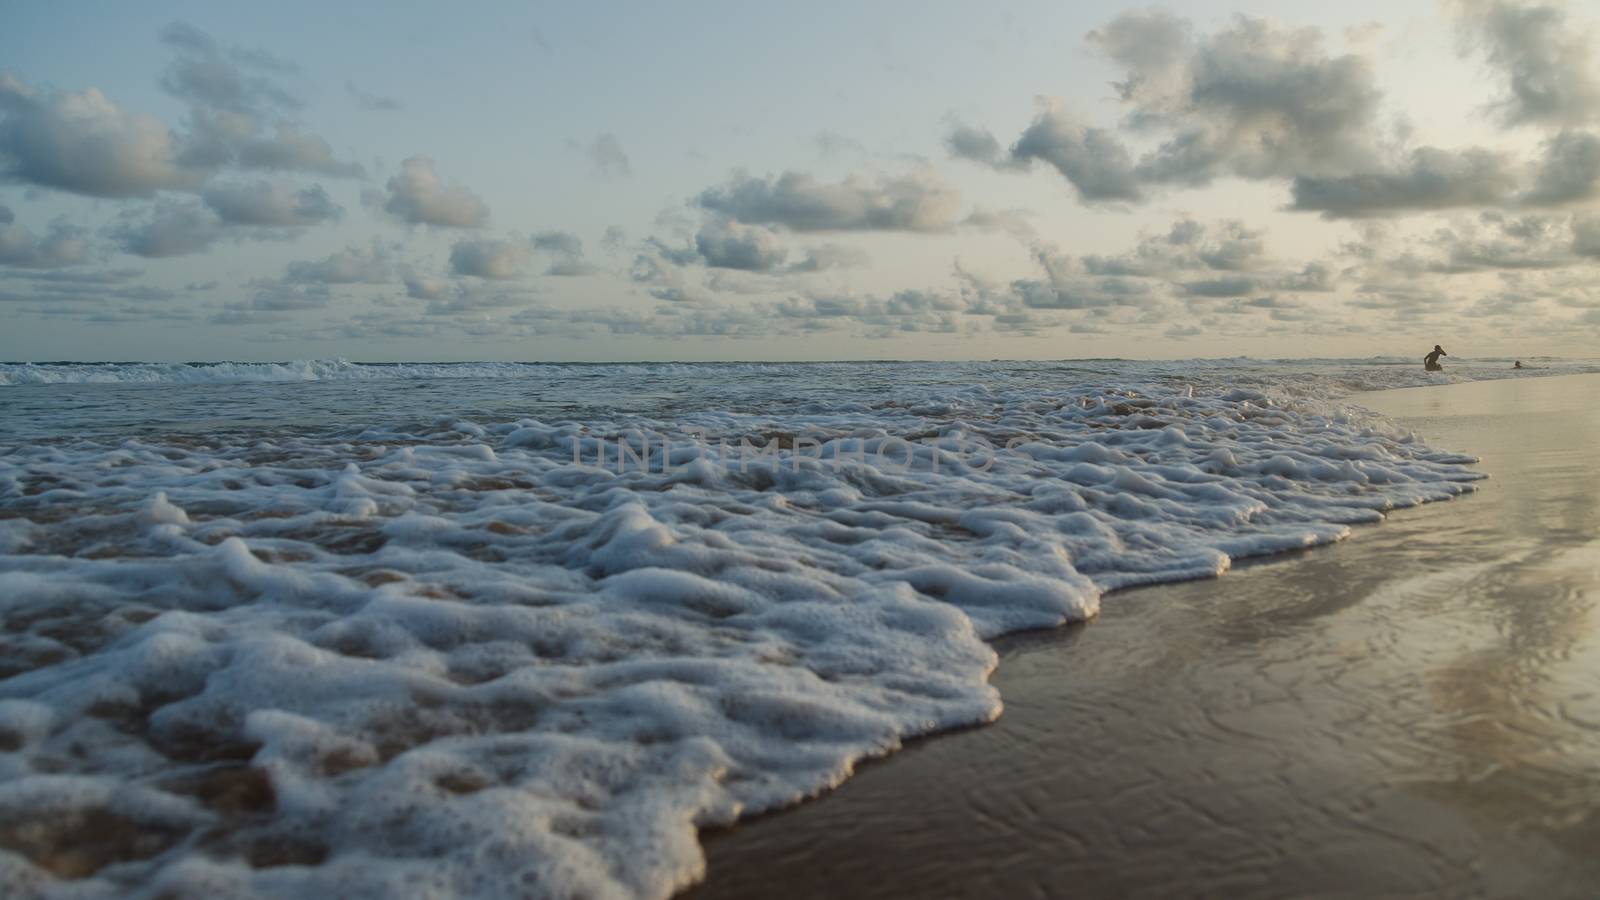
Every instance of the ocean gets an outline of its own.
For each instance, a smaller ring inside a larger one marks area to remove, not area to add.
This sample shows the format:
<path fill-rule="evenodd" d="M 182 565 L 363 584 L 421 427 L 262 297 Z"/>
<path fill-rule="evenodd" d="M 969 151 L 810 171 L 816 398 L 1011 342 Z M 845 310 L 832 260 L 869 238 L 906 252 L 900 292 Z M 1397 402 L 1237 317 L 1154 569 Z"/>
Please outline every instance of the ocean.
<path fill-rule="evenodd" d="M 995 719 L 1003 703 L 989 683 L 997 635 L 1089 619 L 1118 587 L 1219 576 L 1236 560 L 1335 542 L 1391 510 L 1469 493 L 1483 476 L 1471 456 L 1432 446 L 1359 406 L 1359 391 L 1479 379 L 1600 371 L 1600 360 L 1457 360 L 1431 375 L 1415 360 L 1379 359 L 756 364 L 278 363 L 0 363 L 0 851 L 0 893 L 83 897 L 215 893 L 263 896 L 668 896 L 704 873 L 697 829 L 812 798 L 910 737 Z"/>

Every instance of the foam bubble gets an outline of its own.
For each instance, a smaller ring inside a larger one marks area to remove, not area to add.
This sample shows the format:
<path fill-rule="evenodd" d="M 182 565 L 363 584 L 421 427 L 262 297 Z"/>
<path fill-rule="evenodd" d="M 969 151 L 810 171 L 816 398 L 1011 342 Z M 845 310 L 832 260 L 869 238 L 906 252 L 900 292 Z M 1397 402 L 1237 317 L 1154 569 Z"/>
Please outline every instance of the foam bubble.
<path fill-rule="evenodd" d="M 994 719 L 1002 704 L 987 679 L 997 659 L 986 638 L 1093 617 L 1108 589 L 1224 573 L 1235 558 L 1333 542 L 1384 511 L 1472 491 L 1471 458 L 1434 451 L 1372 416 L 1284 391 L 1188 378 L 1057 388 L 933 385 L 871 402 L 807 403 L 774 415 L 707 410 L 673 421 L 645 416 L 388 423 L 331 432 L 284 430 L 203 437 L 65 438 L 6 447 L 0 470 L 0 880 L 7 889 L 70 896 L 219 893 L 252 896 L 667 896 L 703 875 L 696 829 L 812 797 L 911 736 Z M 755 463 L 720 449 L 777 438 L 782 447 Z M 619 440 L 638 457 L 618 474 Z M 976 439 L 1011 450 L 967 453 Z"/>

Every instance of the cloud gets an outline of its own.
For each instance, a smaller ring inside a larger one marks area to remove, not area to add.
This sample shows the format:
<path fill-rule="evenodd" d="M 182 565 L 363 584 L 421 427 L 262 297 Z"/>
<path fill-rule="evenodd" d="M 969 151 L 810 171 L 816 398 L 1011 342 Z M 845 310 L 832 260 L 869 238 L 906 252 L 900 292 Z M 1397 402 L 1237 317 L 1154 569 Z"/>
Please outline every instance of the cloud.
<path fill-rule="evenodd" d="M 157 304 L 174 299 L 177 294 L 167 289 L 133 283 L 143 272 L 138 269 L 122 269 L 87 271 L 80 269 L 14 269 L 3 274 L 5 282 L 0 282 L 0 302 L 41 304 L 43 308 L 59 311 L 66 304 L 77 306 L 97 306 L 114 302 L 127 302 L 139 304 Z M 20 290 L 9 289 L 8 282 L 20 285 Z M 147 310 L 138 313 L 147 317 L 153 314 Z M 124 313 L 131 312 L 124 306 Z"/>
<path fill-rule="evenodd" d="M 1044 279 L 1018 279 L 1010 285 L 1011 294 L 1025 307 L 1036 309 L 1071 310 L 1123 306 L 1141 306 L 1147 304 L 1153 295 L 1152 288 L 1140 279 L 1120 277 L 1094 277 L 1075 266 L 1071 258 L 1049 247 L 1039 246 L 1034 248 L 1034 259 L 1045 272 Z"/>
<path fill-rule="evenodd" d="M 619 225 L 611 225 L 606 228 L 602 238 L 602 247 L 609 252 L 619 252 L 625 249 L 627 242 L 627 231 Z"/>
<path fill-rule="evenodd" d="M 186 23 L 174 22 L 162 31 L 161 36 L 163 43 L 185 52 L 208 57 L 225 57 L 243 66 L 255 69 L 283 74 L 293 74 L 299 71 L 298 65 L 258 48 L 245 48 L 236 45 L 225 47 L 204 31 Z"/>
<path fill-rule="evenodd" d="M 1002 231 L 1024 243 L 1032 243 L 1038 234 L 1029 219 L 1033 212 L 1023 209 L 1011 209 L 993 210 L 977 207 L 961 221 L 960 225 L 983 231 Z"/>
<path fill-rule="evenodd" d="M 704 262 L 698 249 L 691 238 L 685 237 L 682 246 L 675 246 L 660 238 L 653 236 L 646 239 L 646 243 L 662 261 L 678 267 L 695 265 Z"/>
<path fill-rule="evenodd" d="M 1093 275 L 1159 277 L 1195 271 L 1244 271 L 1258 268 L 1264 261 L 1263 231 L 1250 229 L 1238 220 L 1228 220 L 1209 226 L 1186 218 L 1174 222 L 1164 234 L 1143 236 L 1133 250 L 1119 255 L 1086 255 L 1082 260 L 1085 271 Z"/>
<path fill-rule="evenodd" d="M 1600 215 L 1590 215 L 1575 219 L 1572 228 L 1574 240 L 1572 246 L 1573 253 L 1589 258 L 1600 259 Z"/>
<path fill-rule="evenodd" d="M 655 236 L 645 241 L 651 251 L 640 255 L 635 262 L 632 278 L 639 283 L 671 284 L 667 291 L 657 292 L 659 299 L 682 300 L 690 293 L 682 291 L 683 277 L 666 269 L 702 265 L 711 270 L 705 282 L 713 291 L 756 294 L 772 291 L 772 283 L 766 278 L 812 274 L 834 269 L 865 265 L 869 257 L 860 249 L 832 243 L 805 248 L 800 259 L 788 263 L 789 253 L 778 233 L 766 226 L 747 226 L 725 216 L 711 216 L 706 219 L 691 238 L 685 237 L 681 245 L 675 245 Z M 743 277 L 736 273 L 748 273 L 751 277 Z"/>
<path fill-rule="evenodd" d="M 983 128 L 960 123 L 956 123 L 945 137 L 946 148 L 952 157 L 990 165 L 999 165 L 1003 160 L 1002 149 L 998 141 L 991 132 Z"/>
<path fill-rule="evenodd" d="M 258 180 L 251 182 L 212 182 L 202 190 L 202 200 L 225 224 L 234 225 L 300 227 L 309 226 L 336 219 L 342 214 L 342 208 L 336 204 L 320 185 L 299 189 L 283 181 Z"/>
<path fill-rule="evenodd" d="M 776 177 L 757 178 L 738 172 L 728 183 L 706 189 L 695 200 L 700 207 L 746 225 L 773 225 L 799 232 L 864 230 L 930 232 L 948 231 L 953 227 L 959 205 L 959 193 L 929 172 L 870 179 L 855 174 L 836 184 L 822 183 L 808 173 L 787 171 Z"/>
<path fill-rule="evenodd" d="M 450 268 L 456 274 L 495 280 L 507 280 L 519 277 L 525 270 L 531 257 L 532 247 L 528 242 L 515 239 L 506 241 L 486 239 L 460 241 L 455 244 L 450 255 Z"/>
<path fill-rule="evenodd" d="M 1477 214 L 1452 216 L 1447 223 L 1418 236 L 1407 237 L 1401 232 L 1368 234 L 1360 243 L 1347 245 L 1344 254 L 1359 261 L 1340 275 L 1359 281 L 1363 307 L 1384 308 L 1420 291 L 1432 297 L 1461 298 L 1461 288 L 1453 284 L 1447 288 L 1443 279 L 1492 273 L 1501 279 L 1520 278 L 1526 273 L 1554 271 L 1593 264 L 1593 235 L 1589 234 L 1588 214 L 1573 215 L 1544 212 L 1519 214 L 1490 209 Z M 1565 297 L 1587 287 L 1590 278 L 1574 274 L 1560 293 Z M 1482 283 L 1470 277 L 1465 282 L 1470 285 Z"/>
<path fill-rule="evenodd" d="M 1184 216 L 1160 232 L 1142 234 L 1131 249 L 1118 254 L 1090 254 L 1075 258 L 1047 244 L 1034 243 L 1033 257 L 1044 277 L 1018 278 L 1005 285 L 994 284 L 956 267 L 967 315 L 986 316 L 996 330 L 1039 334 L 1051 328 L 1081 323 L 1081 316 L 1093 316 L 1133 328 L 1164 322 L 1182 304 L 1209 312 L 1219 308 L 1218 300 L 1231 300 L 1224 311 L 1231 316 L 1276 309 L 1299 319 L 1310 315 L 1271 294 L 1278 291 L 1327 293 L 1335 289 L 1343 276 L 1331 266 L 1314 260 L 1295 268 L 1276 263 L 1266 252 L 1264 232 L 1235 219 L 1204 223 Z"/>
<path fill-rule="evenodd" d="M 1155 186 L 1204 187 L 1223 175 L 1249 179 L 1332 178 L 1377 166 L 1376 120 L 1380 99 L 1370 61 L 1355 55 L 1329 56 L 1316 29 L 1287 29 L 1270 21 L 1240 16 L 1216 33 L 1196 37 L 1190 23 L 1163 11 L 1125 13 L 1087 36 L 1088 41 L 1123 69 L 1124 76 L 1113 85 L 1125 110 L 1124 127 L 1129 134 L 1158 140 L 1156 147 L 1137 158 L 1118 130 L 1090 125 L 1051 100 L 1007 151 L 986 129 L 960 124 L 947 133 L 946 144 L 952 155 L 1010 171 L 1026 170 L 1035 161 L 1047 163 L 1071 183 L 1084 203 L 1141 203 Z"/>
<path fill-rule="evenodd" d="M 201 201 L 162 199 L 141 210 L 125 210 L 107 232 L 123 251 L 144 257 L 163 258 L 206 252 L 221 238 L 286 239 L 295 236 L 301 228 L 336 219 L 342 211 L 319 185 L 301 190 L 278 180 L 249 182 L 213 182 L 201 192 Z"/>
<path fill-rule="evenodd" d="M 407 272 L 403 277 L 403 282 L 406 287 L 407 296 L 415 299 L 434 300 L 443 299 L 451 289 L 451 282 L 441 278 L 423 275 L 413 272 Z"/>
<path fill-rule="evenodd" d="M 784 268 L 785 273 L 800 274 L 813 273 L 835 269 L 865 266 L 869 261 L 868 255 L 860 249 L 833 243 L 828 243 L 805 249 L 803 258 Z"/>
<path fill-rule="evenodd" d="M 297 68 L 262 51 L 225 46 L 194 26 L 176 22 L 163 32 L 163 41 L 177 53 L 161 80 L 162 87 L 171 95 L 189 104 L 189 130 L 181 140 L 180 159 L 185 167 L 205 171 L 228 165 L 271 171 L 304 171 L 339 177 L 360 177 L 364 169 L 358 164 L 337 159 L 325 138 L 303 131 L 291 118 L 304 104 L 272 77 L 295 72 Z"/>
<path fill-rule="evenodd" d="M 1462 0 L 1458 4 L 1462 34 L 1468 46 L 1482 54 L 1491 71 L 1502 83 L 1504 93 L 1491 107 L 1506 125 L 1577 125 L 1600 120 L 1600 79 L 1592 49 L 1596 39 L 1592 31 L 1569 22 L 1564 9 L 1552 4 L 1506 2 L 1502 0 Z"/>
<path fill-rule="evenodd" d="M 193 188 L 204 175 L 180 165 L 178 139 L 168 127 L 154 118 L 125 111 L 92 87 L 81 92 L 62 92 L 32 88 L 8 73 L 0 73 L 0 175 L 12 180 L 90 196 L 115 198 L 152 195 L 156 190 Z"/>
<path fill-rule="evenodd" d="M 601 133 L 587 146 L 586 153 L 597 174 L 604 178 L 623 178 L 631 175 L 631 167 L 629 159 L 615 136 L 610 133 Z"/>
<path fill-rule="evenodd" d="M 705 224 L 695 236 L 695 248 L 708 267 L 760 272 L 770 271 L 782 265 L 787 256 L 787 250 L 781 244 L 777 236 L 769 228 L 745 226 L 722 218 L 716 218 Z"/>
<path fill-rule="evenodd" d="M 1192 27 L 1188 21 L 1166 11 L 1153 9 L 1122 14 L 1100 29 L 1090 32 L 1087 41 L 1130 71 L 1127 80 L 1113 85 L 1122 97 L 1131 97 L 1148 88 L 1153 80 L 1157 89 L 1168 91 L 1176 89 L 1184 62 L 1192 52 Z"/>
<path fill-rule="evenodd" d="M 560 256 L 582 257 L 583 253 L 582 239 L 574 233 L 562 231 L 547 231 L 535 235 L 532 240 L 534 249 Z"/>
<path fill-rule="evenodd" d="M 1215 298 L 1224 298 L 1241 297 L 1255 292 L 1260 288 L 1255 278 L 1239 276 L 1221 278 L 1207 279 L 1181 284 L 1181 290 L 1187 295 L 1196 297 Z"/>
<path fill-rule="evenodd" d="M 1044 101 L 1044 108 L 1009 150 L 1002 151 L 999 142 L 987 129 L 958 123 L 946 136 L 945 144 L 952 156 L 987 165 L 999 171 L 1021 172 L 1029 169 L 1034 162 L 1041 161 L 1051 166 L 1075 188 L 1080 199 L 1087 203 L 1118 202 L 1140 202 L 1144 195 L 1130 150 L 1112 131 L 1085 126 L 1057 103 Z"/>
<path fill-rule="evenodd" d="M 351 284 L 357 283 L 380 284 L 390 282 L 393 276 L 393 265 L 388 253 L 376 245 L 371 249 L 346 248 L 321 260 L 293 262 L 288 265 L 285 278 L 292 283 Z"/>
<path fill-rule="evenodd" d="M 302 131 L 294 125 L 279 122 L 271 136 L 256 136 L 242 142 L 237 149 L 237 163 L 244 168 L 280 171 L 304 171 L 342 177 L 360 177 L 364 171 L 361 165 L 336 159 L 331 147 L 325 139 Z"/>
<path fill-rule="evenodd" d="M 1579 261 L 1572 254 L 1578 242 L 1568 218 L 1546 215 L 1510 217 L 1497 212 L 1486 212 L 1474 220 L 1460 220 L 1449 227 L 1438 229 L 1426 239 L 1426 244 L 1443 256 L 1427 262 L 1428 271 L 1444 274 L 1458 274 L 1491 271 L 1554 269 L 1572 265 Z"/>
<path fill-rule="evenodd" d="M 1334 289 L 1338 278 L 1337 273 L 1329 266 L 1320 262 L 1310 262 L 1305 265 L 1300 272 L 1290 274 L 1280 277 L 1274 287 L 1283 290 L 1297 292 L 1326 292 Z"/>
<path fill-rule="evenodd" d="M 464 228 L 482 227 L 489 220 L 489 208 L 483 200 L 459 184 L 445 184 L 438 177 L 433 159 L 423 156 L 414 156 L 403 161 L 400 173 L 388 180 L 383 201 L 383 209 L 405 223 Z"/>
<path fill-rule="evenodd" d="M 165 258 L 204 252 L 221 237 L 222 222 L 214 212 L 198 203 L 186 201 L 162 200 L 141 212 L 125 212 L 120 224 L 110 229 L 110 235 L 125 252 L 149 258 Z"/>
<path fill-rule="evenodd" d="M 43 238 L 35 236 L 30 230 L 16 223 L 10 209 L 0 205 L 0 265 L 32 269 L 51 269 L 81 264 L 89 258 L 89 245 L 83 230 L 61 223 L 53 224 Z"/>
<path fill-rule="evenodd" d="M 1465 208 L 1554 207 L 1586 202 L 1600 196 L 1600 137 L 1588 132 L 1563 131 L 1543 143 L 1540 157 L 1526 163 L 1514 162 L 1503 154 L 1480 147 L 1456 151 L 1430 147 L 1413 149 L 1402 162 L 1380 169 L 1333 177 L 1298 177 L 1292 182 L 1293 210 L 1321 212 L 1325 218 L 1364 218 Z"/>
<path fill-rule="evenodd" d="M 1142 181 L 1201 186 L 1226 173 L 1252 179 L 1335 174 L 1371 165 L 1380 98 L 1370 61 L 1355 55 L 1330 56 L 1324 49 L 1318 29 L 1287 29 L 1268 20 L 1238 16 L 1229 28 L 1192 40 L 1187 23 L 1159 13 L 1127 13 L 1088 38 L 1126 71 L 1117 87 L 1133 129 L 1166 136 L 1159 148 L 1137 164 Z"/>
<path fill-rule="evenodd" d="M 1459 152 L 1424 146 L 1412 151 L 1404 164 L 1391 169 L 1330 177 L 1299 176 L 1292 182 L 1293 210 L 1320 212 L 1324 218 L 1358 218 L 1391 215 L 1402 212 L 1432 211 L 1471 206 L 1495 205 L 1505 201 L 1516 188 L 1518 173 L 1504 156 L 1478 147 Z"/>
<path fill-rule="evenodd" d="M 1010 151 L 1010 162 L 1021 165 L 1039 159 L 1052 166 L 1077 189 L 1079 197 L 1086 202 L 1122 201 L 1135 202 L 1143 199 L 1129 151 L 1115 135 L 1103 129 L 1087 127 L 1077 122 L 1062 109 L 1051 107 L 1042 112 L 1024 132 Z"/>
<path fill-rule="evenodd" d="M 1591 133 L 1563 131 L 1544 144 L 1544 156 L 1536 165 L 1532 187 L 1519 200 L 1524 206 L 1559 206 L 1589 201 L 1600 196 L 1600 138 Z"/>
<path fill-rule="evenodd" d="M 373 94 L 363 91 L 352 81 L 346 80 L 346 86 L 347 92 L 361 109 L 372 111 L 398 111 L 404 108 L 403 102 L 395 98 L 386 96 Z"/>
<path fill-rule="evenodd" d="M 637 254 L 628 275 L 634 283 L 646 286 L 648 294 L 655 299 L 671 303 L 703 303 L 707 298 L 703 292 L 689 285 L 678 267 L 688 263 L 674 262 L 660 255 L 661 246 L 657 243 L 654 248 L 659 252 Z"/>
<path fill-rule="evenodd" d="M 253 290 L 247 299 L 225 304 L 220 311 L 208 318 L 211 323 L 225 325 L 252 325 L 287 321 L 288 314 L 329 308 L 334 299 L 326 283 L 295 283 L 285 279 L 257 279 L 249 283 Z"/>
<path fill-rule="evenodd" d="M 814 294 L 787 298 L 769 306 L 768 314 L 783 319 L 798 320 L 809 324 L 845 320 L 868 327 L 868 336 L 886 337 L 896 333 L 951 333 L 958 329 L 957 315 L 964 310 L 964 302 L 960 296 L 933 290 L 906 289 L 884 297 L 843 294 Z"/>
<path fill-rule="evenodd" d="M 549 276 L 562 277 L 572 277 L 596 274 L 599 270 L 586 262 L 582 240 L 576 234 L 562 231 L 547 231 L 535 235 L 532 240 L 533 250 L 550 255 L 551 263 L 544 273 Z"/>
<path fill-rule="evenodd" d="M 405 281 L 409 297 L 428 301 L 423 312 L 429 316 L 454 316 L 480 314 L 489 311 L 526 306 L 537 298 L 526 288 L 476 280 L 461 279 L 447 280 L 407 274 Z"/>
<path fill-rule="evenodd" d="M 250 115 L 263 108 L 298 109 L 303 103 L 270 78 L 245 72 L 246 68 L 263 69 L 277 73 L 292 71 L 293 67 L 258 51 L 252 52 L 224 48 L 208 34 L 186 23 L 173 23 L 162 32 L 162 41 L 179 52 L 161 78 L 161 86 L 172 95 L 199 105 Z"/>

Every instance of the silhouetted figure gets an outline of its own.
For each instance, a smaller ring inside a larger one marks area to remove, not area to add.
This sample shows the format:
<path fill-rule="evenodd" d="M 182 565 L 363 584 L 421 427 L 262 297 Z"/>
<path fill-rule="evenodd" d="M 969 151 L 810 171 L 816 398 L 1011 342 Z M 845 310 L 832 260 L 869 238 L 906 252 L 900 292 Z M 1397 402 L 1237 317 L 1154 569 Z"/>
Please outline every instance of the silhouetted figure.
<path fill-rule="evenodd" d="M 1514 362 L 1513 369 L 1523 369 L 1524 367 L 1520 360 Z"/>
<path fill-rule="evenodd" d="M 1435 345 L 1432 351 L 1424 356 L 1425 370 L 1430 372 L 1439 371 L 1443 371 L 1443 367 L 1438 361 L 1439 357 L 1448 355 L 1440 345 Z"/>

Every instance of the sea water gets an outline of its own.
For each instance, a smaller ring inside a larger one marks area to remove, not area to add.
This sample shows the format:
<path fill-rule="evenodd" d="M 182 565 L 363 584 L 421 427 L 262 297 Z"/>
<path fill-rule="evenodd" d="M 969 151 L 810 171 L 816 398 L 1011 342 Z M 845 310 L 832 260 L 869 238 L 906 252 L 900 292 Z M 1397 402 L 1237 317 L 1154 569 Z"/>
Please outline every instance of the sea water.
<path fill-rule="evenodd" d="M 1473 457 L 1430 446 L 1342 399 L 1355 391 L 1457 380 L 1600 370 L 1588 361 L 1475 361 L 1429 375 L 1413 360 L 1238 361 L 721 364 L 0 364 L 0 892 L 7 896 L 665 897 L 703 874 L 697 829 L 793 803 L 841 783 L 862 758 L 893 752 L 906 738 L 999 716 L 989 637 L 1093 617 L 1107 590 L 1222 574 L 1235 559 L 1325 544 L 1393 510 L 1473 490 Z"/>

